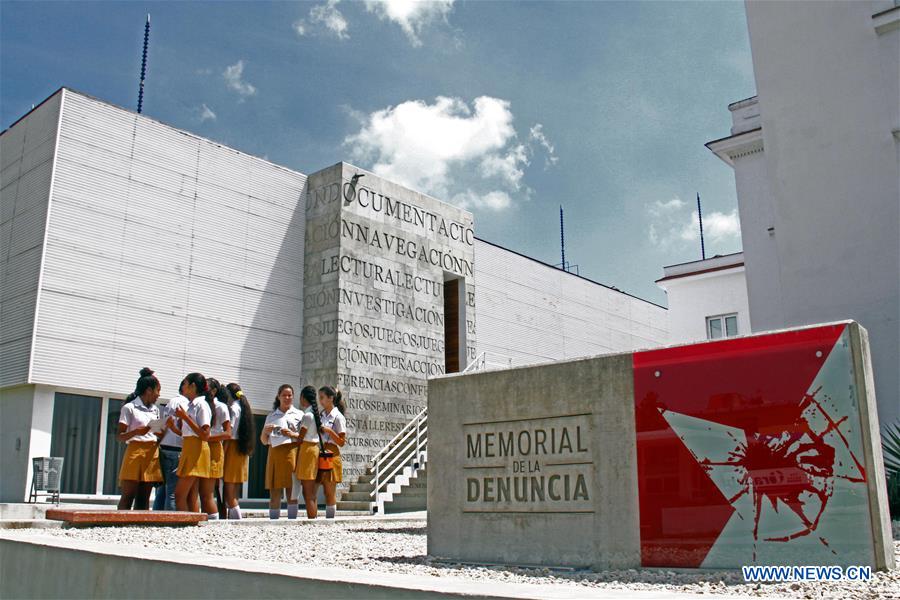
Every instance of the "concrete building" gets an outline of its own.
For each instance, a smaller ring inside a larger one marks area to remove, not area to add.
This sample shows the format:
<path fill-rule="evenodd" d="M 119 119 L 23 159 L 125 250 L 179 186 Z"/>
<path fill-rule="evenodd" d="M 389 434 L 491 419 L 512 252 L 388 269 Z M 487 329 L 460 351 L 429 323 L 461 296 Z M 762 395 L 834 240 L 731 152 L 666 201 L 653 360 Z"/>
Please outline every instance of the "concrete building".
<path fill-rule="evenodd" d="M 478 358 L 489 364 L 512 365 L 657 346 L 668 341 L 666 309 L 475 238 L 472 214 L 342 162 L 307 176 L 65 88 L 58 91 L 0 135 L 2 230 L 0 240 L 0 449 L 0 501 L 22 501 L 29 487 L 32 457 L 64 456 L 63 497 L 117 495 L 117 472 L 123 448 L 114 435 L 119 410 L 143 365 L 156 369 L 166 398 L 174 394 L 181 377 L 191 370 L 242 384 L 261 421 L 269 410 L 278 384 L 340 384 L 349 399 L 350 442 L 345 450 L 346 482 L 424 405 L 427 376 L 461 370 Z M 253 455 L 246 498 L 263 498 L 264 447 Z"/>
<path fill-rule="evenodd" d="M 900 6 L 889 0 L 853 2 L 747 2 L 746 8 L 758 96 L 729 105 L 733 122 L 730 136 L 706 144 L 717 156 L 734 168 L 741 224 L 750 318 L 753 331 L 855 318 L 869 331 L 880 421 L 884 425 L 900 421 L 900 147 Z"/>
<path fill-rule="evenodd" d="M 669 328 L 672 343 L 690 342 L 749 334 L 751 330 L 743 253 L 736 253 L 664 267 L 664 277 L 655 282 L 667 293 Z"/>

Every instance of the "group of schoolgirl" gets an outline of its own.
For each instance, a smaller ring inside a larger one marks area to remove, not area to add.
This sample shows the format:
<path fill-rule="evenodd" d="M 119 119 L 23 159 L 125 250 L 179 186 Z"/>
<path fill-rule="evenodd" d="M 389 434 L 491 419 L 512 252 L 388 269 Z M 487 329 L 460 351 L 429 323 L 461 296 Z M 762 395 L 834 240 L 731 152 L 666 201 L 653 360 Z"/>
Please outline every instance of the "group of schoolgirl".
<path fill-rule="evenodd" d="M 222 385 L 214 378 L 207 378 L 199 373 L 189 373 L 181 382 L 178 394 L 162 410 L 156 404 L 161 392 L 160 382 L 151 369 L 143 368 L 135 388 L 120 411 L 117 438 L 127 444 L 119 474 L 122 495 L 118 504 L 119 509 L 148 509 L 151 490 L 158 485 L 154 509 L 198 512 L 202 509 L 210 519 L 218 519 L 219 511 L 215 497 L 219 483 L 223 482 L 222 494 L 229 518 L 240 518 L 239 493 L 248 476 L 249 458 L 254 448 L 255 429 L 250 404 L 237 383 Z"/>
<path fill-rule="evenodd" d="M 161 384 L 150 368 L 143 368 L 134 390 L 122 408 L 118 424 L 118 439 L 127 444 L 119 475 L 122 492 L 118 509 L 148 509 L 151 490 L 158 485 L 154 509 L 198 512 L 202 509 L 210 521 L 220 518 L 216 498 L 221 481 L 224 513 L 230 519 L 242 519 L 238 500 L 242 486 L 248 480 L 249 458 L 254 449 L 256 435 L 251 406 L 238 383 L 222 384 L 199 373 L 190 373 L 181 382 L 178 395 L 161 409 L 156 404 L 161 392 Z M 315 518 L 318 486 L 323 485 L 326 502 L 326 516 L 334 518 L 336 484 L 342 481 L 340 450 L 346 439 L 346 424 L 340 392 L 326 386 L 317 391 L 311 386 L 304 387 L 300 395 L 301 411 L 293 406 L 293 387 L 286 384 L 279 387 L 273 411 L 267 418 L 260 439 L 263 444 L 270 446 L 266 467 L 265 487 L 270 491 L 270 517 L 278 519 L 283 489 L 288 503 L 288 518 L 296 518 L 298 510 L 298 491 L 302 489 L 309 518 Z"/>
<path fill-rule="evenodd" d="M 342 482 L 342 464 L 339 450 L 346 443 L 346 423 L 341 392 L 329 386 L 321 387 L 318 391 L 312 386 L 303 387 L 299 396 L 300 410 L 294 406 L 294 388 L 287 383 L 279 387 L 272 411 L 267 417 L 260 439 L 263 444 L 269 446 L 264 485 L 270 491 L 269 514 L 271 519 L 279 518 L 283 491 L 287 501 L 287 517 L 294 520 L 298 515 L 299 494 L 303 496 L 308 518 L 317 518 L 317 498 L 319 484 L 323 488 L 326 507 L 326 518 L 334 518 L 336 510 L 336 485 Z"/>

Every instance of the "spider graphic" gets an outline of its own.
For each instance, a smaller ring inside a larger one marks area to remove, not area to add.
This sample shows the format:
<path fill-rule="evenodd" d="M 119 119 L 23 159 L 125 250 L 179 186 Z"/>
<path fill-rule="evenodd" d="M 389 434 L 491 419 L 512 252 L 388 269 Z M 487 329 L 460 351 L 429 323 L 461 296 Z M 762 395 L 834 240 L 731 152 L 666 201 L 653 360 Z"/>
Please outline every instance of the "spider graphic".
<path fill-rule="evenodd" d="M 765 499 L 777 513 L 779 500 L 795 514 L 799 522 L 796 530 L 785 535 L 762 538 L 766 542 L 786 542 L 816 532 L 821 518 L 834 491 L 835 478 L 863 484 L 866 480 L 865 468 L 849 447 L 849 443 L 841 428 L 847 420 L 846 416 L 835 419 L 815 396 L 822 390 L 820 386 L 810 394 L 806 394 L 798 406 L 797 415 L 790 429 L 776 434 L 745 431 L 745 440 L 739 440 L 732 433 L 728 434 L 736 444 L 725 461 L 697 460 L 707 473 L 715 466 L 729 466 L 738 470 L 738 483 L 742 489 L 727 500 L 732 505 L 744 495 L 752 495 L 754 511 L 754 561 L 759 538 L 759 521 Z M 825 439 L 830 433 L 845 446 L 859 474 L 854 476 L 835 473 L 836 448 Z M 835 554 L 823 536 L 818 536 L 819 541 Z"/>

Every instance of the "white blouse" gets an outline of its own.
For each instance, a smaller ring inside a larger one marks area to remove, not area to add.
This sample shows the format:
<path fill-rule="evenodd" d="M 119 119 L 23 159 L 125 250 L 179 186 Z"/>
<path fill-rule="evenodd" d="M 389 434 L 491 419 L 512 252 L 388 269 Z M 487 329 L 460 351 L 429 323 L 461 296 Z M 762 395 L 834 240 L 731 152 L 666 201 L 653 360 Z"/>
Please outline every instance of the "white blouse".
<path fill-rule="evenodd" d="M 346 419 L 336 406 L 328 413 L 324 413 L 319 416 L 323 427 L 329 427 L 337 434 L 346 432 Z M 324 434 L 324 443 L 332 443 L 337 445 L 330 434 Z"/>
<path fill-rule="evenodd" d="M 231 418 L 228 407 L 226 404 L 216 399 L 214 400 L 215 418 L 215 423 L 211 426 L 210 435 L 219 435 L 225 432 L 225 428 L 224 427 L 226 422 L 230 422 Z"/>
<path fill-rule="evenodd" d="M 126 425 L 126 433 L 140 428 L 149 425 L 152 420 L 159 419 L 160 412 L 158 407 L 154 404 L 147 406 L 144 404 L 140 397 L 122 406 L 118 423 Z M 157 442 L 157 437 L 151 430 L 146 433 L 141 435 L 137 435 L 127 440 L 126 443 L 137 442 Z"/>
<path fill-rule="evenodd" d="M 199 396 L 190 402 L 186 412 L 194 421 L 201 430 L 205 426 L 209 426 L 211 422 L 211 410 L 205 396 Z M 188 423 L 184 422 L 181 425 L 182 437 L 198 437 Z"/>
<path fill-rule="evenodd" d="M 306 432 L 302 441 L 305 442 L 319 443 L 319 436 L 315 424 L 315 419 L 310 406 L 303 414 L 300 424 L 300 429 L 306 428 Z"/>
<path fill-rule="evenodd" d="M 238 440 L 238 426 L 240 422 L 242 409 L 240 401 L 234 401 L 228 408 L 230 415 L 230 419 L 232 430 L 231 439 Z"/>
<path fill-rule="evenodd" d="M 294 432 L 298 432 L 303 413 L 293 405 L 286 412 L 282 412 L 280 408 L 276 409 L 266 417 L 265 425 L 275 425 L 281 428 L 287 428 Z M 269 438 L 270 447 L 276 447 L 284 444 L 293 443 L 293 439 L 280 433 L 271 432 Z"/>

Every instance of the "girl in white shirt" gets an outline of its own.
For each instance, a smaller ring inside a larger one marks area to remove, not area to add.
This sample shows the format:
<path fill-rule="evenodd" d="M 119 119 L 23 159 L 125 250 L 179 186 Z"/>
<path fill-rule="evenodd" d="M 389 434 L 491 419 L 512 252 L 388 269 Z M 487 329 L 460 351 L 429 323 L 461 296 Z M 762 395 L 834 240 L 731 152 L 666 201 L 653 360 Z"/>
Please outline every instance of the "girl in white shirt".
<path fill-rule="evenodd" d="M 230 382 L 226 387 L 228 395 L 228 404 L 232 429 L 231 439 L 225 441 L 225 462 L 223 479 L 224 483 L 224 499 L 228 512 L 226 516 L 230 519 L 242 519 L 238 499 L 243 483 L 249 480 L 249 458 L 254 449 L 256 441 L 256 429 L 251 407 L 239 384 Z"/>
<path fill-rule="evenodd" d="M 226 392 L 223 386 L 215 378 L 207 378 L 207 392 L 205 397 L 211 412 L 211 419 L 209 436 L 207 441 L 210 454 L 210 472 L 208 477 L 200 478 L 199 491 L 202 503 L 206 497 L 206 505 L 211 505 L 217 508 L 211 513 L 207 511 L 208 520 L 217 520 L 220 516 L 215 497 L 216 488 L 224 473 L 224 453 L 223 442 L 231 438 L 232 427 L 230 414 L 226 403 L 221 400 L 227 400 Z"/>
<path fill-rule="evenodd" d="M 346 443 L 346 420 L 344 414 L 345 410 L 341 392 L 329 386 L 319 388 L 318 399 L 322 410 L 320 415 L 321 423 L 320 431 L 323 436 L 325 450 L 330 451 L 334 454 L 332 470 L 320 470 L 316 480 L 323 485 L 326 503 L 326 518 L 334 518 L 336 511 L 336 485 L 342 482 L 342 464 L 340 454 L 340 448 Z"/>
<path fill-rule="evenodd" d="M 297 446 L 294 442 L 298 438 L 299 424 L 303 413 L 293 406 L 293 387 L 289 384 L 284 384 L 279 387 L 272 412 L 267 417 L 260 438 L 262 443 L 270 447 L 267 458 L 265 484 L 270 493 L 269 514 L 271 519 L 279 519 L 282 494 L 283 489 L 288 500 L 288 519 L 295 519 L 298 512 L 298 501 L 292 497 L 293 483 L 293 475 L 296 466 Z"/>
<path fill-rule="evenodd" d="M 155 406 L 161 390 L 160 383 L 151 369 L 144 367 L 141 371 L 133 393 L 129 395 L 121 410 L 117 430 L 117 439 L 128 444 L 120 469 L 119 477 L 122 494 L 118 504 L 118 510 L 130 510 L 133 504 L 134 510 L 149 510 L 149 496 L 154 484 L 163 480 L 159 459 L 158 442 L 163 432 L 163 428 L 151 429 L 151 422 L 156 421 L 161 425 L 159 408 Z"/>
<path fill-rule="evenodd" d="M 201 479 L 210 477 L 210 453 L 208 441 L 212 417 L 212 413 L 205 397 L 207 390 L 206 378 L 197 372 L 186 375 L 182 394 L 191 401 L 186 409 L 180 406 L 176 409 L 177 423 L 170 423 L 174 430 L 183 437 L 183 445 L 177 472 L 179 478 L 175 492 L 177 510 L 182 511 L 200 512 L 201 502 L 199 491 Z M 203 498 L 202 509 L 206 514 L 215 513 L 216 509 L 214 501 L 210 506 L 209 498 Z"/>
<path fill-rule="evenodd" d="M 312 386 L 305 386 L 300 392 L 300 406 L 303 411 L 298 437 L 301 442 L 299 448 L 295 473 L 295 478 L 299 484 L 294 486 L 294 497 L 298 496 L 301 488 L 308 518 L 314 520 L 317 516 L 317 479 L 318 461 L 321 443 L 319 432 L 321 425 L 318 409 L 316 389 Z"/>

